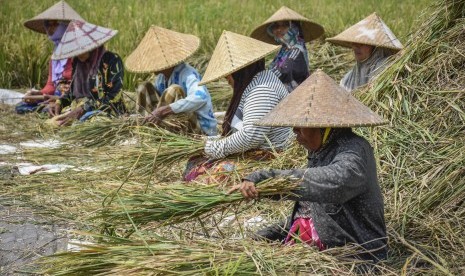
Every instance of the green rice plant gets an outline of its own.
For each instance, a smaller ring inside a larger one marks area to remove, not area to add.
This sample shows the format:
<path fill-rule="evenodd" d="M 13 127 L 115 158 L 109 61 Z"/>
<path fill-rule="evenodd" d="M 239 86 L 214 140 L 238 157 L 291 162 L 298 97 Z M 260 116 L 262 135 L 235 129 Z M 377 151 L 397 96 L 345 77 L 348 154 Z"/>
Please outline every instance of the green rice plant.
<path fill-rule="evenodd" d="M 130 221 L 136 224 L 142 224 L 150 222 L 159 222 L 165 225 L 181 222 L 187 219 L 192 219 L 208 213 L 214 212 L 244 200 L 243 196 L 239 193 L 226 194 L 224 191 L 219 190 L 217 185 L 196 185 L 181 183 L 152 187 L 153 193 L 137 194 L 113 202 L 105 207 L 97 218 L 102 219 L 108 224 L 113 226 Z M 257 184 L 257 189 L 261 196 L 263 197 L 292 195 L 297 186 L 287 179 L 274 179 L 272 180 L 267 180 Z"/>
<path fill-rule="evenodd" d="M 124 59 L 133 51 L 151 25 L 157 25 L 178 31 L 198 35 L 203 43 L 198 53 L 187 61 L 200 68 L 201 74 L 223 30 L 228 30 L 247 35 L 282 5 L 288 6 L 325 27 L 327 36 L 335 35 L 376 10 L 402 40 L 409 34 L 416 18 L 411 12 L 435 2 L 431 0 L 409 0 L 395 3 L 389 0 L 372 1 L 366 0 L 350 3 L 349 13 L 346 5 L 336 0 L 329 0 L 322 3 L 318 0 L 306 2 L 295 0 L 280 1 L 276 0 L 242 2 L 239 6 L 236 1 L 193 0 L 187 3 L 175 1 L 150 1 L 124 0 L 116 1 L 104 0 L 96 2 L 90 1 L 68 0 L 67 2 L 84 18 L 90 22 L 119 30 L 118 35 L 106 44 L 107 49 L 116 52 Z M 8 88 L 22 88 L 43 85 L 47 76 L 48 62 L 53 46 L 46 36 L 35 33 L 25 28 L 22 23 L 54 4 L 56 0 L 45 0 L 28 4 L 28 9 L 24 8 L 21 2 L 3 1 L 0 28 L 0 86 Z M 134 91 L 140 77 L 145 80 L 147 76 L 126 72 L 124 80 L 124 88 L 130 91 Z M 312 45 L 309 53 L 313 52 Z"/>

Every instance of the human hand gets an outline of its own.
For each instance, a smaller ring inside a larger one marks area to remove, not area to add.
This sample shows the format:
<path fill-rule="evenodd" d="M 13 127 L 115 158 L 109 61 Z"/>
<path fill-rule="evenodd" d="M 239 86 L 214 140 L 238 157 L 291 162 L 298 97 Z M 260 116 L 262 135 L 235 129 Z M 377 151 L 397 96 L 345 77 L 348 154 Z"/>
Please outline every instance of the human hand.
<path fill-rule="evenodd" d="M 144 118 L 144 123 L 152 123 L 156 125 L 160 123 L 163 119 L 165 117 L 163 117 L 161 108 L 156 108 L 151 114 Z"/>
<path fill-rule="evenodd" d="M 65 126 L 70 124 L 75 120 L 79 119 L 84 113 L 84 109 L 81 107 L 77 107 L 64 116 L 63 119 L 58 122 L 58 125 L 61 126 Z"/>
<path fill-rule="evenodd" d="M 55 102 L 53 104 L 51 103 L 50 102 L 48 112 L 50 117 L 52 117 L 60 115 L 61 111 L 61 105 Z"/>
<path fill-rule="evenodd" d="M 254 183 L 250 181 L 246 180 L 244 180 L 241 184 L 235 185 L 226 193 L 229 194 L 230 194 L 236 191 L 240 191 L 244 198 L 249 199 L 247 200 L 253 199 L 257 199 L 259 195 Z"/>

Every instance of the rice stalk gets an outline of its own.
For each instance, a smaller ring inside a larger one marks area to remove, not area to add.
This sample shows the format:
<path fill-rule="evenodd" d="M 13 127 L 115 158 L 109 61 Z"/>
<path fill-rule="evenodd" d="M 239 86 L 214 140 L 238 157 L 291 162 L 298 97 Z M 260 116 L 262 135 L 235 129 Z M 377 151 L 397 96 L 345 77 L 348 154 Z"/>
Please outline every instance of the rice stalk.
<path fill-rule="evenodd" d="M 137 194 L 122 198 L 120 207 L 114 203 L 105 206 L 101 213 L 97 218 L 102 219 L 109 225 L 116 226 L 119 224 L 127 223 L 129 217 L 135 224 L 143 224 L 151 222 L 159 222 L 164 225 L 173 224 L 199 217 L 207 213 L 216 212 L 228 207 L 229 205 L 238 203 L 244 200 L 243 196 L 239 193 L 226 194 L 224 191 L 219 190 L 217 185 L 202 185 L 172 184 L 170 185 L 159 186 L 153 187 L 153 193 Z M 274 179 L 264 181 L 257 184 L 257 189 L 262 197 L 281 196 L 292 195 L 296 188 L 296 184 L 285 179 Z"/>

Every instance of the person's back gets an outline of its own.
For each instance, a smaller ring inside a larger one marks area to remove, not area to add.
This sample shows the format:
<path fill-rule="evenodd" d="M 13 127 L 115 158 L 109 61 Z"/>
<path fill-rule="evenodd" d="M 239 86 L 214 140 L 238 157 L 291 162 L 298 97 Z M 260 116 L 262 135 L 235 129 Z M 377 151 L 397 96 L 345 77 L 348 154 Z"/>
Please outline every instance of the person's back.
<path fill-rule="evenodd" d="M 176 67 L 168 81 L 168 86 L 174 84 L 181 86 L 187 95 L 185 99 L 181 99 L 171 104 L 171 107 L 175 112 L 179 110 L 192 110 L 196 114 L 199 126 L 202 130 L 202 132 L 209 136 L 217 134 L 217 121 L 213 113 L 213 107 L 210 94 L 206 86 L 199 86 L 198 84 L 202 78 L 196 69 L 187 63 L 182 63 Z"/>
<path fill-rule="evenodd" d="M 275 74 L 274 74 L 268 69 L 257 74 L 245 90 L 236 114 L 242 114 L 246 104 L 250 106 L 250 111 L 254 111 L 254 118 L 260 119 L 269 112 L 266 106 L 270 103 L 275 106 L 289 94 L 288 90 Z M 276 128 L 262 127 L 266 129 L 266 136 L 270 141 L 272 146 L 281 149 L 285 148 L 288 143 L 288 139 L 291 132 L 291 128 L 285 127 Z M 270 147 L 267 141 L 261 140 L 259 147 L 262 148 L 269 149 Z M 246 134 L 253 136 L 253 133 L 247 131 Z M 250 121 L 252 124 L 253 120 Z"/>

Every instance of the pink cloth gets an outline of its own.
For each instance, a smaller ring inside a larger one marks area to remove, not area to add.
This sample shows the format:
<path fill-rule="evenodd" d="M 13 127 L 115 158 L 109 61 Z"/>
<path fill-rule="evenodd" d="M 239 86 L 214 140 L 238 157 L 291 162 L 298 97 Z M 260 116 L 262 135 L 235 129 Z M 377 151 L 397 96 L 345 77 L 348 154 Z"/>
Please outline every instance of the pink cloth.
<path fill-rule="evenodd" d="M 297 218 L 293 223 L 289 232 L 285 240 L 285 244 L 292 245 L 298 242 L 304 242 L 310 245 L 316 246 L 320 250 L 324 250 L 325 248 L 319 237 L 314 225 L 312 218 Z"/>

